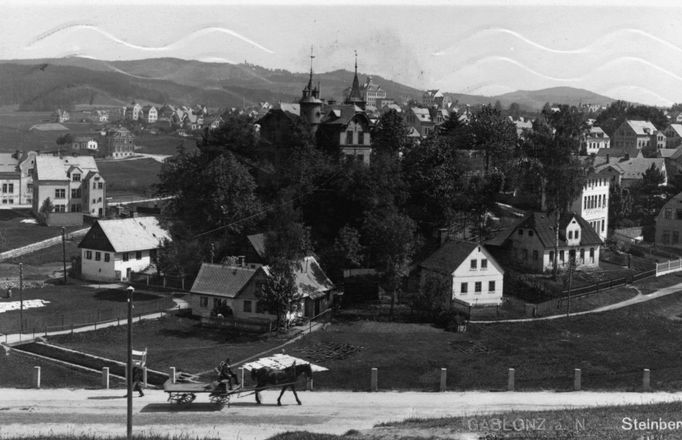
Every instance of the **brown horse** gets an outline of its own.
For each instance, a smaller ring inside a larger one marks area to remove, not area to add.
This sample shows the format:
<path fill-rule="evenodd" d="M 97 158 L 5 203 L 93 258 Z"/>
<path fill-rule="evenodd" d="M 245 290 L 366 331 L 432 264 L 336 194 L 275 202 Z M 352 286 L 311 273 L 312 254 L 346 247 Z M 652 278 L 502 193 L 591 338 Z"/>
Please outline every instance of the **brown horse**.
<path fill-rule="evenodd" d="M 277 401 L 277 405 L 281 405 L 281 398 L 285 390 L 289 387 L 292 391 L 298 404 L 301 405 L 301 402 L 298 397 L 296 392 L 295 385 L 298 377 L 304 372 L 309 380 L 312 376 L 312 370 L 310 364 L 298 364 L 295 363 L 290 366 L 280 370 L 268 367 L 264 367 L 251 370 L 251 379 L 256 382 L 255 391 L 255 395 L 257 404 L 261 404 L 259 392 L 264 389 L 269 387 L 281 385 L 282 389 Z"/>

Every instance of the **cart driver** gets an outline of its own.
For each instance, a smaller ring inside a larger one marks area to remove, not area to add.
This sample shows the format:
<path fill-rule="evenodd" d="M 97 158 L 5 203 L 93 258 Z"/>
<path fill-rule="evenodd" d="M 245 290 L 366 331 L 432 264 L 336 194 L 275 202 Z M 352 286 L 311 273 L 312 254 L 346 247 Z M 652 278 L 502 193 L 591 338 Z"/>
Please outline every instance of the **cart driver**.
<path fill-rule="evenodd" d="M 218 375 L 218 380 L 223 384 L 225 380 L 229 385 L 229 390 L 232 390 L 233 385 L 239 386 L 240 384 L 237 376 L 231 369 L 230 361 L 229 357 L 222 361 L 218 365 L 214 370 Z"/>

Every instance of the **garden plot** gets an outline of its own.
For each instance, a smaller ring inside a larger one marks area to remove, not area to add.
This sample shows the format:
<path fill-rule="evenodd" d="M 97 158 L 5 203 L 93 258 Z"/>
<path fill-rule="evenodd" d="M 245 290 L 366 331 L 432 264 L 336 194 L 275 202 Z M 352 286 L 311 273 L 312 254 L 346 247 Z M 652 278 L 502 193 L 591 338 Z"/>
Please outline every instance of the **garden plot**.
<path fill-rule="evenodd" d="M 23 309 L 38 308 L 46 306 L 50 302 L 45 300 L 39 299 L 30 299 L 23 301 Z M 11 311 L 20 310 L 22 301 L 13 301 L 11 302 L 4 302 L 0 303 L 0 313 L 3 313 Z"/>

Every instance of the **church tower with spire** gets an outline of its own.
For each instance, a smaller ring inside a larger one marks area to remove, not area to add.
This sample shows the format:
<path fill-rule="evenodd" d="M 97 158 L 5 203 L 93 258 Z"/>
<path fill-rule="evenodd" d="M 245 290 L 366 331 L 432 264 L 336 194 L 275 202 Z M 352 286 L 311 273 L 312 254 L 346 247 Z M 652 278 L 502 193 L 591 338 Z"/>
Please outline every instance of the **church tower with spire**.
<path fill-rule="evenodd" d="M 302 96 L 299 102 L 300 106 L 300 116 L 306 120 L 311 125 L 311 135 L 314 137 L 321 121 L 322 117 L 322 101 L 319 97 L 320 94 L 319 85 L 313 87 L 313 62 L 314 56 L 311 47 L 311 59 L 310 74 L 308 83 L 302 92 Z"/>
<path fill-rule="evenodd" d="M 360 87 L 357 70 L 357 51 L 355 51 L 355 73 L 352 85 L 349 93 L 344 102 L 344 104 L 353 104 L 359 107 L 364 110 L 366 105 L 366 103 L 361 92 Z"/>

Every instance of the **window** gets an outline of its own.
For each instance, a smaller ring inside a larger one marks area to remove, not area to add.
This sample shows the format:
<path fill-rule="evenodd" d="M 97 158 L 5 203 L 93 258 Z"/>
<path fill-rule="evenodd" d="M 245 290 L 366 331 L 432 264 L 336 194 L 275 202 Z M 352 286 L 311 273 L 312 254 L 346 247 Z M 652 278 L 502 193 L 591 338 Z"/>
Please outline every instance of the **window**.
<path fill-rule="evenodd" d="M 584 261 L 585 253 L 585 249 L 581 248 L 580 251 L 580 260 L 583 261 Z"/>
<path fill-rule="evenodd" d="M 527 249 L 524 249 L 522 250 L 523 260 L 528 260 L 528 251 Z"/>
<path fill-rule="evenodd" d="M 71 192 L 71 198 L 79 198 L 81 197 L 81 193 L 80 189 L 72 189 Z"/>
<path fill-rule="evenodd" d="M 63 188 L 59 189 L 55 189 L 55 199 L 62 199 L 66 198 L 66 190 Z"/>
<path fill-rule="evenodd" d="M 579 239 L 579 235 L 580 231 L 578 230 L 576 230 L 574 236 L 575 234 L 575 238 L 576 240 Z"/>
<path fill-rule="evenodd" d="M 679 244 L 679 231 L 675 230 L 676 231 L 672 231 L 672 244 Z"/>
<path fill-rule="evenodd" d="M 93 259 L 92 258 L 92 251 L 89 250 L 85 252 L 85 258 L 89 260 Z"/>
<path fill-rule="evenodd" d="M 461 294 L 465 294 L 468 293 L 468 283 L 464 282 L 465 283 L 461 283 L 460 290 Z"/>
<path fill-rule="evenodd" d="M 72 204 L 71 207 L 71 212 L 81 212 L 81 205 L 79 204 Z"/>
<path fill-rule="evenodd" d="M 136 251 L 136 255 L 135 256 L 136 260 L 141 260 L 142 258 L 142 252 L 140 251 Z"/>
<path fill-rule="evenodd" d="M 528 232 L 528 236 L 532 237 L 534 234 L 533 230 L 529 230 Z"/>
<path fill-rule="evenodd" d="M 108 253 L 104 253 L 104 261 L 106 262 L 110 262 L 110 254 Z"/>
<path fill-rule="evenodd" d="M 72 177 L 72 181 L 77 182 L 81 181 L 81 175 L 77 173 L 74 173 Z"/>
<path fill-rule="evenodd" d="M 93 188 L 91 189 L 97 189 L 97 183 L 95 182 L 93 182 Z"/>
<path fill-rule="evenodd" d="M 363 145 L 364 143 L 364 132 L 362 131 L 358 131 L 358 144 Z"/>
<path fill-rule="evenodd" d="M 98 182 L 97 186 L 99 190 L 100 189 L 103 189 L 103 182 Z"/>
<path fill-rule="evenodd" d="M 54 205 L 54 212 L 62 213 L 66 212 L 66 205 Z"/>
<path fill-rule="evenodd" d="M 475 282 L 475 293 L 481 293 L 482 287 L 482 282 Z"/>
<path fill-rule="evenodd" d="M 676 211 L 676 215 L 675 219 L 678 220 L 682 220 L 682 209 L 677 209 Z"/>
<path fill-rule="evenodd" d="M 472 259 L 471 261 L 470 259 L 470 270 L 476 270 L 477 268 L 477 261 L 476 259 Z"/>
<path fill-rule="evenodd" d="M 249 313 L 253 312 L 252 311 L 252 301 L 248 300 L 245 300 L 243 303 L 243 311 Z"/>
<path fill-rule="evenodd" d="M 605 220 L 602 219 L 601 222 L 601 232 L 604 232 L 605 230 Z"/>
<path fill-rule="evenodd" d="M 559 258 L 561 262 L 564 262 L 565 260 L 565 255 L 564 250 L 560 250 L 559 253 Z"/>
<path fill-rule="evenodd" d="M 536 261 L 538 260 L 539 256 L 539 254 L 537 250 L 533 250 L 533 260 Z"/>
<path fill-rule="evenodd" d="M 124 262 L 129 260 L 129 254 L 126 252 L 122 254 L 122 261 L 124 261 Z"/>
<path fill-rule="evenodd" d="M 101 261 L 101 252 L 95 252 L 95 261 Z"/>
<path fill-rule="evenodd" d="M 481 270 L 486 270 L 487 268 L 487 259 L 483 258 L 485 259 L 481 259 L 481 263 L 480 266 Z"/>
<path fill-rule="evenodd" d="M 518 230 L 518 235 L 521 236 L 523 235 L 523 230 L 521 229 Z"/>
<path fill-rule="evenodd" d="M 573 233 L 572 231 L 568 231 L 568 239 L 572 239 L 573 237 Z"/>
<path fill-rule="evenodd" d="M 554 261 L 554 251 L 550 251 L 549 254 L 549 261 L 552 262 Z"/>
<path fill-rule="evenodd" d="M 6 184 L 2 184 L 2 191 L 3 193 L 7 193 L 8 191 L 8 185 L 5 183 Z"/>
<path fill-rule="evenodd" d="M 200 298 L 200 307 L 204 308 L 208 307 L 208 297 L 202 296 Z"/>
<path fill-rule="evenodd" d="M 489 285 L 488 289 L 489 293 L 494 293 L 495 291 L 495 281 L 489 281 Z"/>
<path fill-rule="evenodd" d="M 353 132 L 351 131 L 347 131 L 346 134 L 346 145 L 352 145 L 353 143 L 352 139 L 353 137 Z"/>

